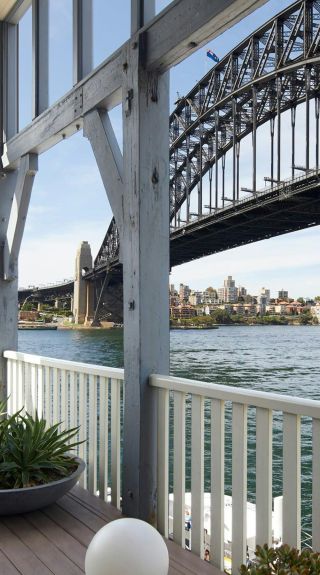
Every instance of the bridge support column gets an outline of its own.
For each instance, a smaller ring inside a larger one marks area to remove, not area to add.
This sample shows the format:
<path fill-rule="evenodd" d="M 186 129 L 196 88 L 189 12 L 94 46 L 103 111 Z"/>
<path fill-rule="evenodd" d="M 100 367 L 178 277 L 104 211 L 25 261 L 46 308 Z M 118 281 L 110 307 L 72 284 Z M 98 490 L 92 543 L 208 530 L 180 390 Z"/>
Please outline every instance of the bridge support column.
<path fill-rule="evenodd" d="M 8 349 L 17 350 L 18 299 L 18 257 L 30 198 L 34 177 L 37 170 L 37 156 L 27 155 L 20 160 L 19 169 L 3 175 L 0 181 L 1 204 L 0 209 L 0 336 L 0 400 L 6 400 L 7 393 L 6 361 L 3 357 L 3 352 Z"/>
<path fill-rule="evenodd" d="M 87 241 L 83 241 L 80 246 L 77 252 L 76 258 L 74 287 L 73 310 L 73 314 L 75 319 L 75 323 L 82 324 L 84 323 L 87 315 L 87 283 L 83 276 L 83 272 L 92 269 L 92 258 L 90 245 Z"/>
<path fill-rule="evenodd" d="M 94 316 L 94 284 L 91 282 L 86 282 L 86 311 L 85 324 L 90 326 Z"/>

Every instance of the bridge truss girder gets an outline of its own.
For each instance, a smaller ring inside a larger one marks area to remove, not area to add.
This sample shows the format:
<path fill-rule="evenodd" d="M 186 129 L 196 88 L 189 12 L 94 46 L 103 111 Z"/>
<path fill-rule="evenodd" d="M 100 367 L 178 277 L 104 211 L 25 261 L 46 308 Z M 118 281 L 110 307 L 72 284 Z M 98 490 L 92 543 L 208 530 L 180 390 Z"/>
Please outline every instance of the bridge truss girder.
<path fill-rule="evenodd" d="M 173 228 L 179 226 L 225 205 L 230 199 L 233 203 L 239 200 L 239 161 L 241 140 L 252 133 L 252 163 L 253 167 L 252 192 L 257 190 L 256 173 L 256 134 L 258 127 L 270 120 L 271 150 L 270 179 L 279 181 L 281 177 L 281 114 L 292 108 L 293 143 L 292 163 L 294 167 L 294 146 L 295 110 L 299 104 L 306 101 L 306 169 L 310 164 L 309 142 L 310 118 L 310 99 L 316 98 L 316 124 L 319 128 L 320 28 L 320 4 L 314 0 L 304 0 L 295 3 L 257 30 L 220 61 L 187 95 L 179 100 L 176 108 L 170 116 L 170 218 Z M 232 197 L 226 195 L 224 187 L 226 153 L 233 149 Z M 209 171 L 209 204 L 204 208 L 202 198 L 202 178 Z M 190 194 L 197 186 L 198 206 L 197 214 L 190 214 Z M 178 213 L 185 203 L 186 219 L 181 223 Z M 317 167 L 319 162 L 319 145 L 317 128 L 316 157 Z M 222 174 L 222 186 L 218 183 L 220 163 Z M 276 156 L 274 143 L 275 122 L 277 139 Z M 212 169 L 216 166 L 214 181 Z"/>

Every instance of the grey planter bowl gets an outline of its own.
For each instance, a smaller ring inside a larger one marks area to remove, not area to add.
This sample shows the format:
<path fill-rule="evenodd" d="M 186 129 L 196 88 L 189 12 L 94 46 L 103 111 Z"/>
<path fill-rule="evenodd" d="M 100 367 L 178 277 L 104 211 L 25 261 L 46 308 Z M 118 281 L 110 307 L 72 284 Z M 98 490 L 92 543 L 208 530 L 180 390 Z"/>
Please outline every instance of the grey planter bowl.
<path fill-rule="evenodd" d="M 76 458 L 79 467 L 69 476 L 53 482 L 43 485 L 26 488 L 0 490 L 0 516 L 20 514 L 38 509 L 52 504 L 68 492 L 77 482 L 80 476 L 83 472 L 85 468 L 85 464 L 82 459 Z"/>

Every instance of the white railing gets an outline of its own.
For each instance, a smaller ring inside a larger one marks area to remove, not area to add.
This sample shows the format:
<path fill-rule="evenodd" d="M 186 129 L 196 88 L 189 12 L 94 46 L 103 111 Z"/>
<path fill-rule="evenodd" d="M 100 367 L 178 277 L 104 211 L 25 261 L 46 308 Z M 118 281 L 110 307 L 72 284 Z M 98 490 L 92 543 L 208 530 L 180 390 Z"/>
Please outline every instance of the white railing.
<path fill-rule="evenodd" d="M 84 442 L 78 447 L 78 455 L 85 460 L 87 466 L 81 480 L 82 486 L 105 500 L 109 499 L 111 491 L 111 503 L 120 509 L 120 470 L 121 422 L 123 411 L 123 370 L 119 369 L 55 359 L 22 353 L 7 351 L 3 354 L 7 359 L 8 389 L 8 409 L 11 414 L 22 408 L 32 414 L 36 411 L 51 424 L 62 421 L 62 428 L 72 428 L 80 425 L 77 439 Z"/>
<path fill-rule="evenodd" d="M 158 418 L 159 440 L 158 467 L 159 471 L 158 488 L 158 507 L 159 529 L 167 538 L 169 533 L 168 499 L 169 495 L 169 461 L 173 458 L 173 539 L 184 548 L 186 537 L 186 519 L 185 496 L 186 474 L 191 475 L 191 514 L 192 518 L 191 551 L 203 557 L 205 536 L 204 531 L 204 425 L 208 426 L 211 437 L 210 446 L 211 492 L 210 559 L 213 564 L 223 571 L 225 565 L 224 516 L 225 469 L 226 463 L 225 446 L 225 406 L 228 413 L 232 448 L 229 465 L 232 469 L 232 534 L 231 539 L 232 573 L 236 574 L 240 565 L 246 562 L 247 542 L 247 421 L 248 408 L 253 412 L 256 437 L 256 544 L 272 543 L 272 469 L 273 465 L 272 446 L 273 418 L 281 421 L 283 460 L 283 510 L 282 541 L 300 548 L 301 533 L 301 416 L 307 416 L 312 433 L 312 547 L 320 551 L 320 402 L 292 397 L 159 375 L 151 375 L 150 382 L 152 386 L 159 389 L 160 398 Z M 186 470 L 186 418 L 191 418 L 191 459 Z M 173 436 L 171 446 L 169 440 L 170 432 Z"/>
<path fill-rule="evenodd" d="M 226 519 L 225 513 L 226 469 L 232 468 L 232 530 L 231 537 L 232 573 L 238 573 L 238 566 L 246 561 L 247 541 L 247 496 L 248 420 L 251 434 L 254 427 L 256 484 L 255 493 L 255 544 L 272 544 L 272 470 L 279 462 L 274 460 L 272 435 L 276 430 L 281 441 L 281 472 L 283 476 L 283 493 L 282 541 L 300 548 L 301 538 L 301 417 L 304 425 L 308 425 L 309 443 L 312 447 L 312 537 L 312 548 L 320 551 L 320 402 L 178 378 L 152 375 L 149 382 L 159 392 L 158 433 L 158 529 L 166 537 L 172 534 L 174 540 L 184 548 L 187 539 L 192 551 L 203 558 L 205 544 L 210 547 L 210 561 L 223 571 L 227 549 L 224 534 Z M 37 411 L 51 424 L 62 420 L 64 427 L 69 428 L 80 425 L 79 440 L 86 440 L 79 448 L 79 455 L 87 462 L 87 470 L 81 484 L 90 491 L 120 508 L 120 474 L 123 408 L 123 370 L 48 358 L 16 352 L 8 351 L 3 354 L 7 359 L 9 407 L 10 414 L 22 408 L 31 413 Z M 190 502 L 185 487 L 191 484 L 191 531 L 186 532 L 186 501 Z M 210 524 L 207 535 L 204 531 L 204 502 L 210 501 Z M 211 477 L 209 493 L 205 493 L 205 455 L 208 473 L 208 457 Z M 172 509 L 169 514 L 169 499 Z"/>

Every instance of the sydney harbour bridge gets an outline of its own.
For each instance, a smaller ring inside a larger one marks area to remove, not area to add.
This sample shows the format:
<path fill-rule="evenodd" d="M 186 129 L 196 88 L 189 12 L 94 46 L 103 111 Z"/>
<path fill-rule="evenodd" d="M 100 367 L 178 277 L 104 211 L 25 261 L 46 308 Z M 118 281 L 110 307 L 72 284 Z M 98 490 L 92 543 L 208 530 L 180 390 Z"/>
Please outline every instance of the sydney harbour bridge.
<path fill-rule="evenodd" d="M 267 22 L 238 45 L 215 65 L 193 88 L 187 95 L 179 98 L 169 120 L 170 132 L 170 262 L 173 266 L 238 246 L 320 224 L 319 120 L 320 102 L 320 0 L 299 0 Z M 112 219 L 92 269 L 84 271 L 82 280 L 94 286 L 94 322 L 107 318 L 122 321 L 122 276 L 121 249 L 116 222 Z M 262 138 L 265 188 L 258 186 L 258 156 Z M 289 173 L 284 171 L 284 146 L 286 155 L 290 154 Z M 297 164 L 297 147 L 304 149 L 304 159 Z M 243 186 L 242 176 L 250 166 L 250 182 L 247 175 Z M 241 153 L 246 137 L 250 143 L 242 157 Z M 41 296 L 41 288 L 34 290 Z M 20 292 L 20 300 L 26 295 Z"/>

